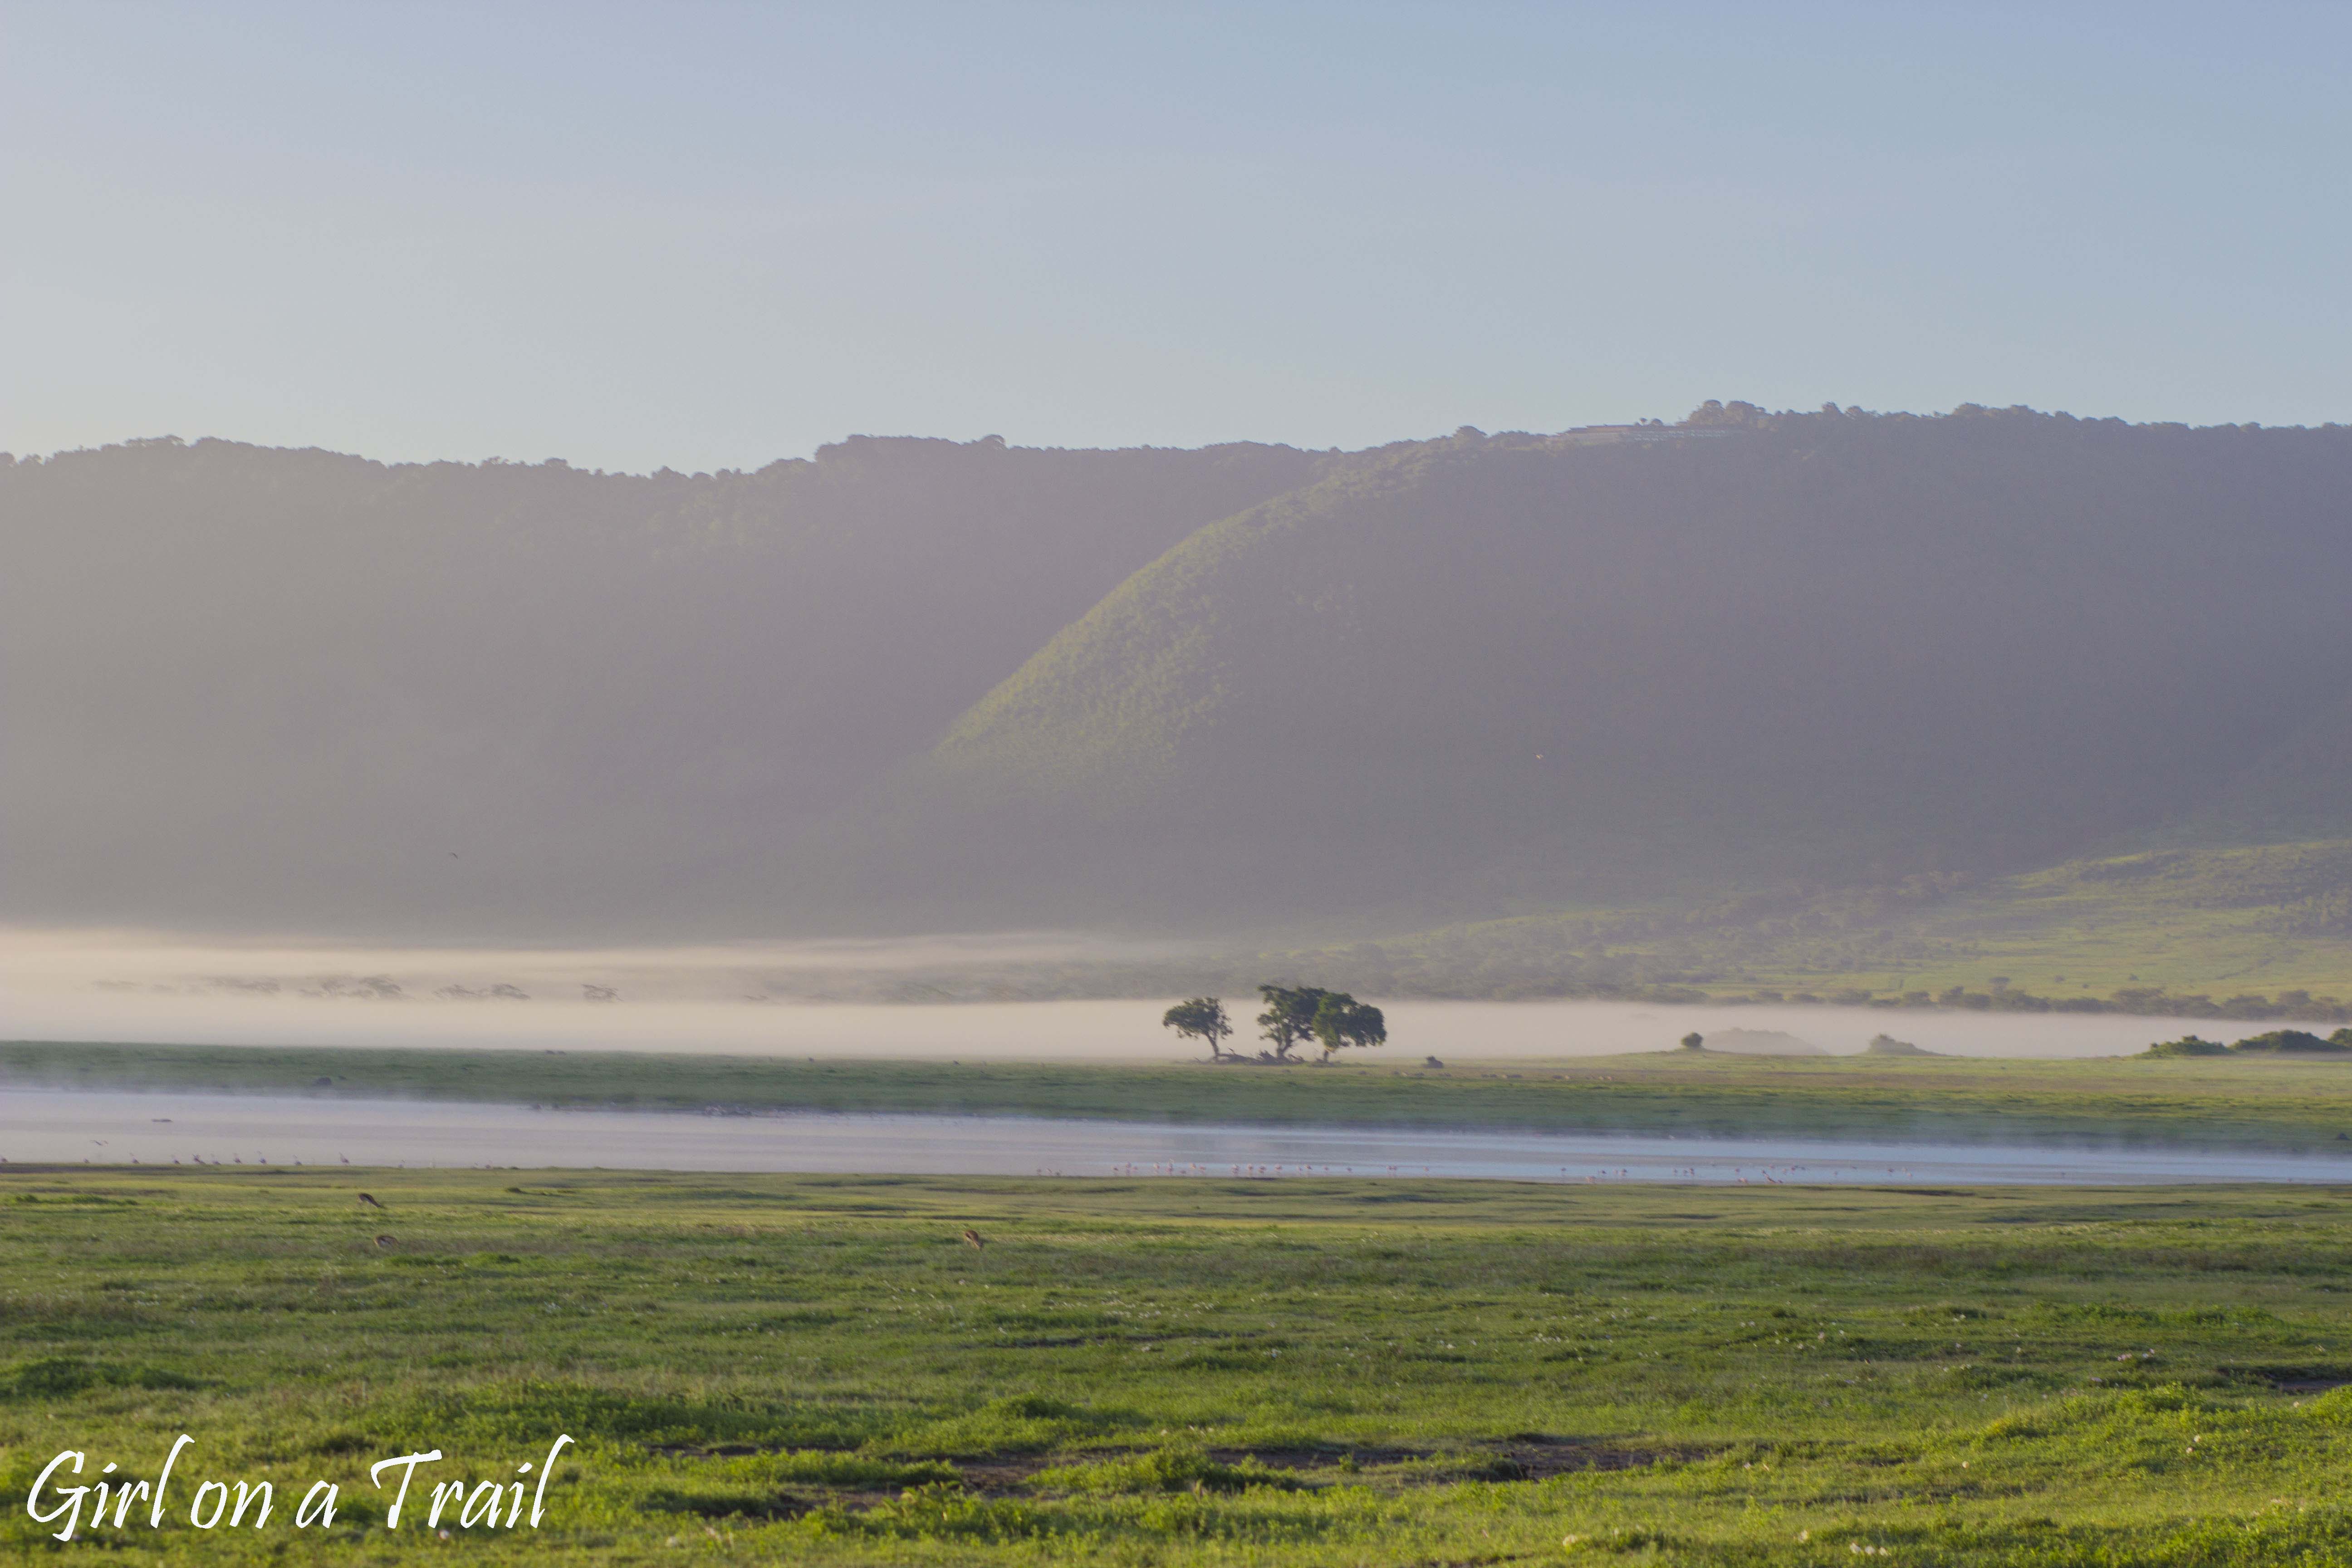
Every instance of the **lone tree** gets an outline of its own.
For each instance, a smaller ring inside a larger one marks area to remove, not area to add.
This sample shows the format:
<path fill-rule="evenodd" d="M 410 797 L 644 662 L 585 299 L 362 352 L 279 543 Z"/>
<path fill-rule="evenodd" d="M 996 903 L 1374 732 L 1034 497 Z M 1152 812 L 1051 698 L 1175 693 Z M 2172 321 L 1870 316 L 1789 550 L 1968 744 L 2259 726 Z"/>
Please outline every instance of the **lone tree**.
<path fill-rule="evenodd" d="M 1704 1037 L 1698 1033 L 1693 1032 L 1683 1037 L 1680 1041 L 1681 1047 L 1685 1050 L 1698 1051 L 1704 1048 Z"/>
<path fill-rule="evenodd" d="M 1338 1050 L 1350 1047 L 1368 1047 L 1385 1045 L 1387 1037 L 1384 1016 L 1379 1007 L 1359 1002 L 1346 993 L 1326 993 L 1320 999 L 1312 1021 L 1313 1033 L 1324 1049 L 1324 1060 L 1328 1062 Z"/>
<path fill-rule="evenodd" d="M 1188 999 L 1172 1005 L 1163 1016 L 1163 1026 L 1173 1029 L 1179 1037 L 1202 1038 L 1209 1046 L 1213 1061 L 1223 1056 L 1221 1041 L 1234 1033 L 1220 998 L 1204 996 Z"/>
<path fill-rule="evenodd" d="M 1316 1013 L 1328 993 L 1319 988 L 1261 984 L 1258 988 L 1268 1008 L 1256 1018 L 1263 1037 L 1274 1046 L 1275 1058 L 1288 1061 L 1290 1049 L 1300 1041 L 1314 1035 Z"/>

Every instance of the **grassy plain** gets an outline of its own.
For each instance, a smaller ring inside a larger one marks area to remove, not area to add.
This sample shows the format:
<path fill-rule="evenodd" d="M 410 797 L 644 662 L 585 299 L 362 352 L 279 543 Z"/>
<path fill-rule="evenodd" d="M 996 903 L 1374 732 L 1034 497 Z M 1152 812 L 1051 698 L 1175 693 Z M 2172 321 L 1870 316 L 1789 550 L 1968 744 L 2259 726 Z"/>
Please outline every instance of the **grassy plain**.
<path fill-rule="evenodd" d="M 2340 1501 L 2352 1435 L 2352 1194 L 2306 1190 L 1564 1189 L 1433 1183 L 932 1180 L 478 1173 L 8 1171 L 0 1181 L 0 1549 L 34 1562 L 55 1551 L 23 1506 L 34 1473 L 62 1447 L 150 1480 L 175 1434 L 189 1432 L 163 1527 L 81 1528 L 116 1561 L 1269 1564 L 1606 1562 L 1816 1565 L 1868 1556 L 1939 1564 L 2352 1563 L 2352 1511 Z M 394 1532 L 368 1463 L 434 1447 L 448 1456 L 425 1479 L 507 1479 L 570 1432 L 541 1529 L 421 1528 L 422 1486 Z M 197 1483 L 269 1479 L 278 1510 L 266 1529 L 195 1534 L 184 1515 Z M 296 1531 L 291 1510 L 314 1479 L 342 1485 L 336 1524 Z"/>
<path fill-rule="evenodd" d="M 1333 1068 L 1077 1064 L 808 1060 L 720 1056 L 14 1042 L 0 1045 L 0 1084 L 33 1085 L 706 1110 L 949 1112 L 1234 1123 L 1332 1124 L 1834 1137 L 1904 1137 L 2048 1143 L 2127 1143 L 2340 1153 L 2340 1135 L 2352 1136 L 2352 1060 L 2297 1058 L 2047 1060 L 1880 1057 L 1770 1058 L 1675 1051 L 1549 1062 L 1464 1063 L 1431 1070 L 1404 1060 L 1353 1059 Z"/>
<path fill-rule="evenodd" d="M 1696 894 L 1651 906 L 1538 912 L 1264 954 L 1256 962 L 1265 973 L 1310 974 L 1365 994 L 1513 997 L 1672 984 L 1723 995 L 1860 993 L 1885 999 L 1960 987 L 1986 994 L 1999 982 L 2053 1001 L 2101 999 L 2137 990 L 2275 1004 L 2283 994 L 2352 1000 L 2352 840 L 2167 849 L 2079 860 L 1997 879 L 1915 878 L 1895 887 Z M 2326 1019 L 2337 1009 L 2289 1005 L 2291 1015 Z"/>

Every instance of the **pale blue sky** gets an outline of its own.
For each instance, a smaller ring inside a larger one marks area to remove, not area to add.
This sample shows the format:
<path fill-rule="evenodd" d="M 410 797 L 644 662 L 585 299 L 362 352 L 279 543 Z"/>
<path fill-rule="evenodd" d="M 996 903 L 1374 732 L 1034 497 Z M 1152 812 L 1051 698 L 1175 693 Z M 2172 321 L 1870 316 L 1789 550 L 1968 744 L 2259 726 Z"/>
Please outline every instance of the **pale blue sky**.
<path fill-rule="evenodd" d="M 500 456 L 622 468 L 751 467 L 854 432 L 981 436 L 1039 445 L 1191 444 L 1242 437 L 1350 447 L 1475 426 L 1525 430 L 1683 412 L 1703 397 L 1938 410 L 1967 400 L 2202 423 L 2352 420 L 2352 5 L 597 5 L 0 4 L 0 447 L 26 453 L 171 432 L 404 458 Z"/>

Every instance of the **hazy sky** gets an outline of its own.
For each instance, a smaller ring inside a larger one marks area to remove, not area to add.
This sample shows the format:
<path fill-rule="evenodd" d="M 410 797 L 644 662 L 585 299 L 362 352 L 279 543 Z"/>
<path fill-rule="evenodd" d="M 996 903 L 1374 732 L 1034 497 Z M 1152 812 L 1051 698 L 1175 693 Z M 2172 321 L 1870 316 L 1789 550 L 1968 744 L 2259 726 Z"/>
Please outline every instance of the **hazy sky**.
<path fill-rule="evenodd" d="M 26 453 L 163 433 L 331 447 L 389 458 L 502 456 L 625 468 L 751 467 L 853 432 L 984 435 L 1040 445 L 1189 444 L 1242 437 L 1350 447 L 1473 425 L 1507 430 L 1680 413 L 1705 396 L 1929 409 L 1969 400 L 2197 422 L 2352 419 L 2352 5 L 147 5 L 0 2 L 0 447 Z"/>

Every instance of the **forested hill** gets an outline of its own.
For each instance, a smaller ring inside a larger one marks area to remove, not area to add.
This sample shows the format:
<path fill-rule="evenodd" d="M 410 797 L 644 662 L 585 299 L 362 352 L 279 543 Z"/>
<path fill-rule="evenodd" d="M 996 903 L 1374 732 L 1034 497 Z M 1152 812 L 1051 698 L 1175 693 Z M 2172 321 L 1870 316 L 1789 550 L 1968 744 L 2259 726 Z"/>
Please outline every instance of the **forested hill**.
<path fill-rule="evenodd" d="M 393 933 L 654 936 L 1100 921 L 1197 930 L 1234 920 L 1442 916 L 1790 880 L 1873 885 L 1924 870 L 2016 869 L 2121 842 L 2352 833 L 2337 786 L 2352 739 L 2352 431 L 2151 426 L 1972 408 L 1940 417 L 1759 414 L 1738 405 L 1634 431 L 1455 437 L 1343 456 L 1260 446 L 1098 453 L 859 438 L 750 474 L 608 476 L 553 465 L 398 465 L 215 442 L 151 442 L 0 466 L 1 918 Z"/>
<path fill-rule="evenodd" d="M 908 755 L 1118 582 L 1203 524 L 1316 479 L 1337 460 L 1276 446 L 1073 453 L 929 440 L 856 438 L 750 474 L 604 476 L 554 464 L 384 465 L 327 453 L 163 439 L 0 466 L 0 671 L 7 729 L 0 758 L 0 920 L 131 921 L 448 935 L 761 929 L 779 903 L 780 848 Z"/>
<path fill-rule="evenodd" d="M 910 816 L 990 824 L 959 832 L 975 887 L 1035 877 L 1044 900 L 1084 893 L 1099 910 L 1139 887 L 1171 908 L 1310 910 L 1416 900 L 1466 911 L 1789 879 L 1888 882 L 1916 872 L 2021 868 L 2197 816 L 2217 832 L 2342 830 L 2352 687 L 2352 431 L 2156 427 L 1974 409 L 1939 419 L 1815 414 L 1639 432 L 1619 443 L 1467 433 L 1330 477 L 1202 531 L 1123 584 L 961 720 L 923 767 Z"/>

